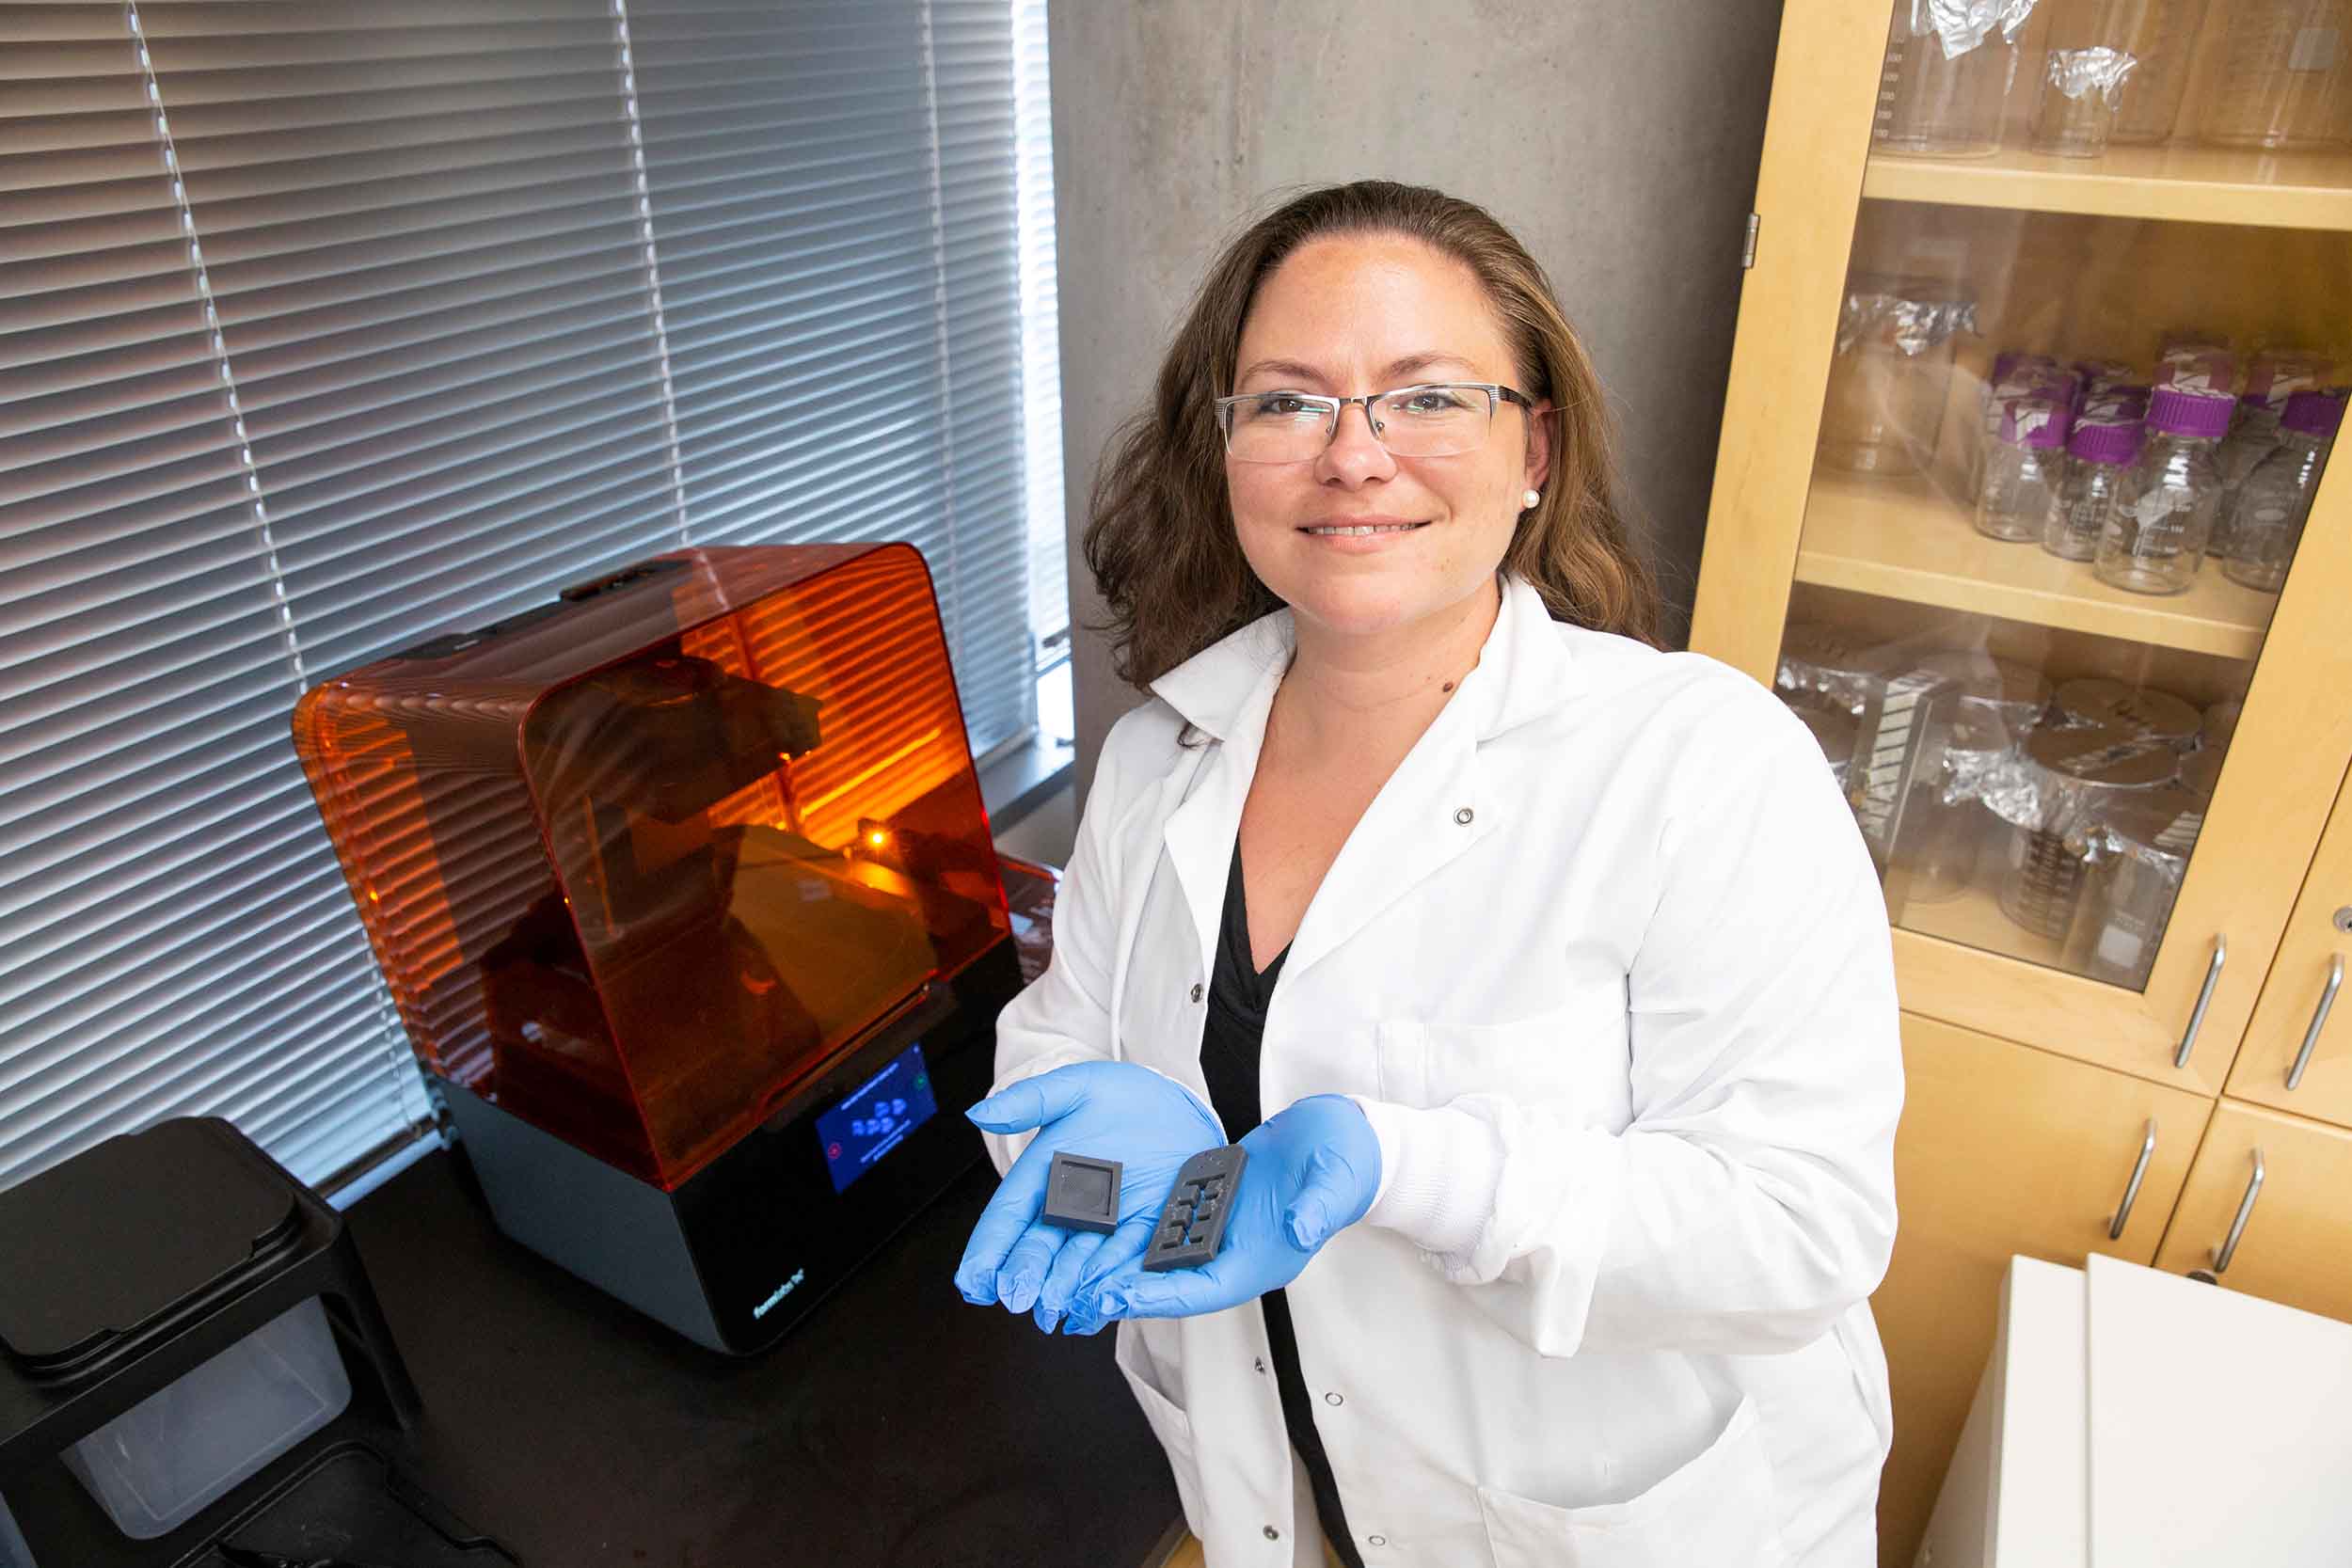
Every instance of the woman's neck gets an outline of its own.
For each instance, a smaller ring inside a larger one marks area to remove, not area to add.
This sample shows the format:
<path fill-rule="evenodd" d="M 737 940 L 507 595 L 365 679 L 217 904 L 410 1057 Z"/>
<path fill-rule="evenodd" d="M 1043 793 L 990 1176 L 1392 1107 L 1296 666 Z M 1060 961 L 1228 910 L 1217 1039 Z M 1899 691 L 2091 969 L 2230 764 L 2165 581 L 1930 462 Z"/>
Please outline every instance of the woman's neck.
<path fill-rule="evenodd" d="M 1418 739 L 1476 662 L 1500 612 L 1500 587 L 1490 580 L 1487 588 L 1454 606 L 1375 638 L 1347 637 L 1298 621 L 1296 654 L 1277 695 L 1268 729 L 1279 729 L 1281 748 L 1295 760 L 1307 764 L 1374 749 L 1401 752 Z"/>

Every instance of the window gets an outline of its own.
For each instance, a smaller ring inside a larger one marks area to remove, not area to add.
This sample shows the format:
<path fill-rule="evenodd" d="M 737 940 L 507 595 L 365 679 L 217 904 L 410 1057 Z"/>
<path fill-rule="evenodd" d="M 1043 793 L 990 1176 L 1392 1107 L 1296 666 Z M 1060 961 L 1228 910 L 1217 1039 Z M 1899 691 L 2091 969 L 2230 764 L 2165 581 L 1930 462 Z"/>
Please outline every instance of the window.
<path fill-rule="evenodd" d="M 1025 500 L 1050 462 L 1058 542 L 1058 456 L 1029 449 L 1051 363 L 1051 292 L 1024 262 L 1050 241 L 1050 166 L 1037 168 L 1016 32 L 1042 26 L 1007 0 L 524 0 L 277 5 L 261 33 L 224 8 L 146 0 L 137 5 L 6 8 L 0 66 L 0 1185 L 92 1142 L 171 1114 L 228 1115 L 306 1180 L 328 1185 L 423 1126 L 431 1110 L 292 752 L 286 718 L 302 689 L 443 626 L 480 624 L 610 565 L 682 544 L 912 539 L 930 562 L 976 753 L 1020 742 L 1035 724 L 1034 553 Z"/>

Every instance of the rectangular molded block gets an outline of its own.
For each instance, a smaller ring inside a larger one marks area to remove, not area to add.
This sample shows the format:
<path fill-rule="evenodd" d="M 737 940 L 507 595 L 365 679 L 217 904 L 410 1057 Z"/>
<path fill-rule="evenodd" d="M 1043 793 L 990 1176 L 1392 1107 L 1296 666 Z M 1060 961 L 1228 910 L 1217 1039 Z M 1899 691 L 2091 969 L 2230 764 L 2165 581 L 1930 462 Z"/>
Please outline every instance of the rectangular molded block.
<path fill-rule="evenodd" d="M 1040 1216 L 1043 1221 L 1073 1229 L 1107 1233 L 1117 1229 L 1122 1163 L 1057 1151 L 1049 1169 L 1046 1194 Z"/>
<path fill-rule="evenodd" d="M 1213 1259 L 1220 1248 L 1247 1156 L 1237 1144 L 1202 1151 L 1187 1160 L 1173 1181 L 1155 1233 L 1148 1245 L 1141 1267 L 1149 1273 L 1197 1266 Z"/>

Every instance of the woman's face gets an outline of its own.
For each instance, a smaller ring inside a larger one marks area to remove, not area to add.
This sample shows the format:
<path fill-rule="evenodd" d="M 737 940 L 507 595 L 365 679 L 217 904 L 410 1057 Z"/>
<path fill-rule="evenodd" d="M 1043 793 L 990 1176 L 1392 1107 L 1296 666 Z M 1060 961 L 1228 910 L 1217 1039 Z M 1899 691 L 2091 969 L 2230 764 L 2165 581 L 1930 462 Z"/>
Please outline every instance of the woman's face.
<path fill-rule="evenodd" d="M 1284 465 L 1227 461 L 1226 470 L 1240 547 L 1262 580 L 1308 628 L 1356 638 L 1406 627 L 1486 592 L 1511 540 L 1526 489 L 1543 485 L 1549 457 L 1544 420 L 1502 403 L 1486 443 L 1475 451 L 1438 457 L 1395 458 L 1375 439 L 1361 404 L 1343 409 L 1337 435 L 1318 457 Z M 1233 393 L 1292 391 L 1351 397 L 1429 382 L 1486 382 L 1525 388 L 1485 294 L 1470 268 L 1405 235 L 1331 235 L 1301 246 L 1264 279 L 1243 326 Z M 1315 531 L 1364 525 L 1384 530 L 1365 536 Z"/>

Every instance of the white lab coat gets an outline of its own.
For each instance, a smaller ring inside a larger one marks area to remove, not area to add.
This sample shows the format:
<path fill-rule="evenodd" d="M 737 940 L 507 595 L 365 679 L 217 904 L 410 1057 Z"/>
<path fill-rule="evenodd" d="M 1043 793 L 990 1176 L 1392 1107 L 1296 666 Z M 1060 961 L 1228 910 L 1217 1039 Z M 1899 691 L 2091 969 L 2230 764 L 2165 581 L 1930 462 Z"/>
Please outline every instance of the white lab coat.
<path fill-rule="evenodd" d="M 1885 910 L 1864 846 L 1811 735 L 1763 688 L 1720 663 L 1552 622 L 1532 587 L 1511 579 L 1481 661 L 1373 801 L 1306 910 L 1266 1018 L 1261 1074 L 1266 1115 L 1317 1091 L 1359 1096 L 1382 1144 L 1383 1187 L 1371 1214 L 1334 1238 L 1289 1289 L 1304 1373 L 1358 1547 L 1371 1564 L 1693 1568 L 1873 1564 L 1876 1486 L 1891 1432 L 1884 1364 L 1868 1307 L 1896 1230 L 1891 1147 L 1902 1091 L 1896 1002 Z M 1127 1058 L 1207 1094 L 1198 1053 L 1231 849 L 1293 633 L 1286 610 L 1253 624 L 1165 675 L 1108 737 L 1056 910 L 1052 965 L 1000 1015 L 997 1086 L 1077 1060 Z M 1117 1357 L 1161 1443 L 1211 1568 L 1289 1568 L 1295 1530 L 1290 1452 L 1256 1303 L 1216 1315 L 1120 1324 Z M 990 1139 L 1001 1170 L 1023 1141 Z"/>

